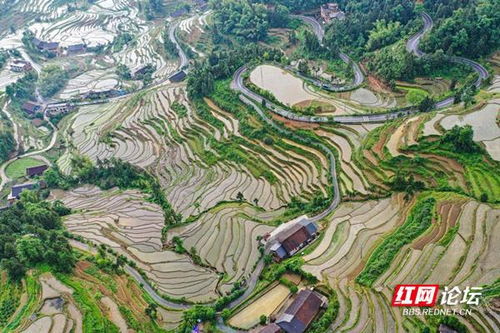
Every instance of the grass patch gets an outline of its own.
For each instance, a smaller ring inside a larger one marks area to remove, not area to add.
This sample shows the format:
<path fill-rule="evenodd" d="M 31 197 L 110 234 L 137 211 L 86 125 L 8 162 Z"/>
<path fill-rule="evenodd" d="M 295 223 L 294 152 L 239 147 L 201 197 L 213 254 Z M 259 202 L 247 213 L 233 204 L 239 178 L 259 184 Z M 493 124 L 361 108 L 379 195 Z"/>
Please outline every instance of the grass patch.
<path fill-rule="evenodd" d="M 5 172 L 6 172 L 7 177 L 11 178 L 12 179 L 17 179 L 25 176 L 26 174 L 26 168 L 37 166 L 44 164 L 44 163 L 39 160 L 33 158 L 27 157 L 28 158 L 24 158 L 16 160 L 8 165 Z"/>
<path fill-rule="evenodd" d="M 431 225 L 435 209 L 436 201 L 432 196 L 428 198 L 418 201 L 412 209 L 408 217 L 403 225 L 399 227 L 396 231 L 389 235 L 383 241 L 375 250 L 370 257 L 365 267 L 355 280 L 360 284 L 367 286 L 372 286 L 376 279 L 388 269 L 391 263 L 403 246 L 409 244 L 425 232 Z"/>

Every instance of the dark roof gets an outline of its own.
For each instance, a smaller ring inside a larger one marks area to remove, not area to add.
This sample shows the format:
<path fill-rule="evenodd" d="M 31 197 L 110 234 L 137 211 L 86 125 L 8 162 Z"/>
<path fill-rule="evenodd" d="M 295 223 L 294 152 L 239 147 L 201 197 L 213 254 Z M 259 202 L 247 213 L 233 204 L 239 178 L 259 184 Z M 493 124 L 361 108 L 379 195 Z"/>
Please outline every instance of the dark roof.
<path fill-rule="evenodd" d="M 16 198 L 19 199 L 20 195 L 23 190 L 31 190 L 35 187 L 35 183 L 28 183 L 26 184 L 16 185 L 11 188 L 11 196 Z"/>
<path fill-rule="evenodd" d="M 67 48 L 67 49 L 69 52 L 73 52 L 84 51 L 86 47 L 86 45 L 84 44 L 77 44 L 73 45 L 69 45 Z"/>
<path fill-rule="evenodd" d="M 288 333 L 303 333 L 307 328 L 319 312 L 323 303 L 322 297 L 314 291 L 306 289 L 301 291 L 296 297 L 292 303 L 278 319 L 275 323 Z"/>
<path fill-rule="evenodd" d="M 30 101 L 26 102 L 22 105 L 22 109 L 29 113 L 34 113 L 40 110 L 41 106 L 40 105 L 33 102 L 28 102 Z"/>
<path fill-rule="evenodd" d="M 275 323 L 270 323 L 272 324 L 267 325 L 261 329 L 259 333 L 275 333 L 282 332 L 281 328 Z"/>
<path fill-rule="evenodd" d="M 26 168 L 26 175 L 29 177 L 31 177 L 35 175 L 39 175 L 43 174 L 44 171 L 48 169 L 48 166 L 44 164 L 42 165 Z"/>
<path fill-rule="evenodd" d="M 185 71 L 181 70 L 171 75 L 168 79 L 173 82 L 179 82 L 183 80 L 187 75 Z"/>
<path fill-rule="evenodd" d="M 39 39 L 35 37 L 35 38 L 32 39 L 33 44 L 38 48 L 41 49 L 50 50 L 54 50 L 58 48 L 59 47 L 59 43 L 57 42 L 46 42 Z"/>
<path fill-rule="evenodd" d="M 39 39 L 35 37 L 32 40 L 33 44 L 37 47 L 41 47 L 40 46 L 43 42 Z"/>
<path fill-rule="evenodd" d="M 306 228 L 306 227 L 299 223 L 296 224 L 289 228 L 285 230 L 277 237 L 278 241 L 282 244 L 283 248 L 290 254 L 295 249 L 299 247 L 303 243 L 309 239 L 311 235 Z"/>

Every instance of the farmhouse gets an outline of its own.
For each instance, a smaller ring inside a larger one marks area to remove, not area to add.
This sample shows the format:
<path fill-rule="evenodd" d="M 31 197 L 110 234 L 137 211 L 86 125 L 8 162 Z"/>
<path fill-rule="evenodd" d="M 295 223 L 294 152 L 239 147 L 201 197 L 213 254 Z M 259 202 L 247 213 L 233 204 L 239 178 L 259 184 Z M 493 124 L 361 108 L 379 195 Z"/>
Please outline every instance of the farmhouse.
<path fill-rule="evenodd" d="M 321 16 L 325 23 L 330 23 L 332 20 L 337 19 L 344 19 L 345 17 L 345 13 L 339 9 L 339 7 L 337 3 L 328 3 L 326 4 L 325 4 L 320 7 L 321 15 Z"/>
<path fill-rule="evenodd" d="M 31 167 L 26 168 L 26 176 L 31 178 L 31 177 L 43 175 L 44 171 L 48 169 L 48 166 L 44 164 L 42 165 Z"/>
<path fill-rule="evenodd" d="M 269 249 L 271 254 L 276 261 L 280 261 L 293 255 L 312 241 L 317 236 L 318 228 L 316 224 L 308 219 L 305 215 L 297 219 L 289 222 L 276 229 L 268 238 Z"/>
<path fill-rule="evenodd" d="M 51 115 L 52 116 L 57 115 L 62 113 L 63 114 L 67 113 L 73 109 L 74 108 L 71 104 L 67 103 L 59 103 L 55 104 L 51 104 L 47 106 L 47 113 Z"/>
<path fill-rule="evenodd" d="M 176 18 L 180 17 L 188 13 L 188 10 L 186 8 L 182 7 L 183 8 L 180 8 L 171 13 L 171 17 Z"/>
<path fill-rule="evenodd" d="M 42 106 L 36 103 L 29 101 L 27 102 L 25 102 L 22 106 L 22 110 L 23 110 L 29 115 L 33 115 L 42 110 Z"/>
<path fill-rule="evenodd" d="M 10 70 L 14 72 L 21 72 L 30 71 L 32 68 L 31 64 L 29 62 L 22 60 L 15 60 L 11 63 L 10 68 Z"/>
<path fill-rule="evenodd" d="M 40 40 L 37 38 L 33 38 L 32 42 L 39 50 L 46 51 L 52 53 L 57 54 L 59 50 L 59 43 L 57 42 L 47 42 Z"/>
<path fill-rule="evenodd" d="M 69 55 L 67 56 L 83 53 L 87 51 L 87 46 L 84 44 L 83 43 L 79 44 L 69 45 L 66 50 L 66 55 Z"/>
<path fill-rule="evenodd" d="M 300 291 L 288 308 L 280 315 L 276 321 L 276 324 L 287 333 L 304 333 L 314 319 L 319 313 L 321 309 L 327 307 L 327 301 L 326 297 L 312 290 L 306 289 L 301 291 Z"/>
<path fill-rule="evenodd" d="M 175 82 L 180 82 L 184 80 L 187 75 L 185 71 L 182 70 L 175 73 L 168 77 L 169 80 L 174 83 Z"/>
<path fill-rule="evenodd" d="M 34 183 L 28 183 L 24 184 L 16 185 L 11 188 L 11 192 L 8 197 L 9 204 L 14 204 L 15 200 L 19 199 L 22 192 L 22 191 L 26 190 L 30 190 L 34 189 L 36 184 Z"/>

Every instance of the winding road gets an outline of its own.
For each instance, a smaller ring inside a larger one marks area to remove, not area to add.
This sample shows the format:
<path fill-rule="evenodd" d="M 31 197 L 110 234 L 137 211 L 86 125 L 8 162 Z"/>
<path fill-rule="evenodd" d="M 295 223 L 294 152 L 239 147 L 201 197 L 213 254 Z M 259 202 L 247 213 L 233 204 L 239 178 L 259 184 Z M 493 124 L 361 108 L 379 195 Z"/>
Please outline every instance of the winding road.
<path fill-rule="evenodd" d="M 354 89 L 358 87 L 364 82 L 365 78 L 363 73 L 358 64 L 351 59 L 347 54 L 340 52 L 339 56 L 345 64 L 350 64 L 354 73 L 354 79 L 352 83 L 348 85 L 343 86 L 339 86 L 323 82 L 315 79 L 300 75 L 300 73 L 293 71 L 302 78 L 323 89 L 335 92 L 339 92 L 346 91 Z M 324 28 L 322 24 L 314 18 L 312 17 L 301 15 L 293 15 L 293 17 L 297 18 L 310 25 L 321 45 L 323 45 L 323 41 L 325 34 Z"/>
<path fill-rule="evenodd" d="M 415 107 L 411 107 L 389 112 L 373 114 L 366 114 L 346 115 L 329 117 L 321 116 L 312 116 L 298 115 L 277 105 L 269 100 L 247 88 L 244 84 L 243 77 L 248 70 L 248 66 L 243 66 L 234 73 L 232 85 L 233 89 L 240 92 L 248 98 L 262 105 L 265 104 L 269 110 L 287 119 L 303 122 L 314 123 L 322 123 L 335 122 L 345 124 L 379 123 L 388 121 L 418 113 L 420 111 Z M 425 12 L 421 14 L 424 22 L 424 28 L 409 39 L 406 45 L 407 50 L 419 57 L 425 56 L 425 53 L 419 49 L 419 44 L 421 39 L 433 26 L 432 18 Z M 473 84 L 477 87 L 481 87 L 482 81 L 489 76 L 488 71 L 481 65 L 476 62 L 465 58 L 452 56 L 450 61 L 467 65 L 477 72 L 479 76 L 478 80 Z M 316 19 L 305 16 L 294 16 L 307 23 L 311 26 L 317 37 L 321 42 L 324 37 L 324 32 L 323 27 Z M 347 58 L 353 64 L 355 73 L 355 81 L 364 80 L 364 76 L 358 65 L 352 61 L 344 54 L 339 55 L 347 62 Z M 454 97 L 450 97 L 435 103 L 434 108 L 439 109 L 447 107 L 454 103 Z M 310 82 L 323 87 L 325 86 L 315 79 L 305 78 Z M 346 90 L 352 89 L 352 85 L 346 88 Z"/>

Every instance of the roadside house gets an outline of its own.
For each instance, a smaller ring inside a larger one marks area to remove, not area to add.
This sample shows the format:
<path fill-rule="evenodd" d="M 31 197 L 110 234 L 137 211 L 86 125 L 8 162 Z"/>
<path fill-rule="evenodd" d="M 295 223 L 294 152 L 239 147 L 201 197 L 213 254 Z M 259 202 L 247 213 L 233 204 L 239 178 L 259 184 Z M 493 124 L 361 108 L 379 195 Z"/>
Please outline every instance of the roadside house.
<path fill-rule="evenodd" d="M 48 168 L 48 166 L 44 164 L 42 165 L 31 167 L 26 168 L 26 176 L 31 178 L 32 177 L 37 176 L 41 176 Z"/>
<path fill-rule="evenodd" d="M 345 13 L 339 9 L 339 7 L 337 3 L 326 3 L 320 7 L 321 17 L 324 21 L 324 22 L 328 24 L 329 23 L 333 20 L 335 19 L 339 19 L 341 20 L 345 18 Z"/>
<path fill-rule="evenodd" d="M 31 116 L 35 115 L 37 112 L 41 111 L 42 107 L 42 106 L 36 103 L 29 101 L 22 104 L 22 110 L 26 113 Z"/>
<path fill-rule="evenodd" d="M 323 308 L 327 307 L 327 301 L 326 297 L 312 290 L 306 289 L 299 292 L 291 304 L 276 320 L 276 324 L 287 333 L 303 333 L 317 316 L 321 310 Z"/>
<path fill-rule="evenodd" d="M 284 331 L 275 323 L 271 323 L 267 325 L 260 330 L 259 333 L 279 333 Z"/>
<path fill-rule="evenodd" d="M 275 261 L 280 261 L 293 255 L 317 237 L 318 229 L 317 225 L 306 217 L 302 217 L 300 220 L 291 223 L 291 225 L 285 227 L 278 231 L 270 242 L 270 252 Z"/>
<path fill-rule="evenodd" d="M 70 56 L 86 52 L 87 50 L 87 46 L 84 44 L 83 43 L 79 44 L 69 45 L 66 50 L 66 55 Z"/>
<path fill-rule="evenodd" d="M 29 71 L 32 69 L 32 65 L 28 62 L 23 60 L 19 60 L 17 59 L 12 62 L 10 66 L 10 70 L 14 72 L 24 72 Z"/>
<path fill-rule="evenodd" d="M 186 77 L 187 75 L 185 71 L 182 70 L 175 73 L 168 77 L 169 80 L 174 83 L 183 81 Z"/>
<path fill-rule="evenodd" d="M 14 202 L 20 198 L 21 193 L 25 190 L 32 190 L 34 189 L 36 184 L 34 183 L 28 183 L 24 184 L 16 185 L 11 188 L 11 192 L 8 197 L 9 204 L 13 204 Z"/>

